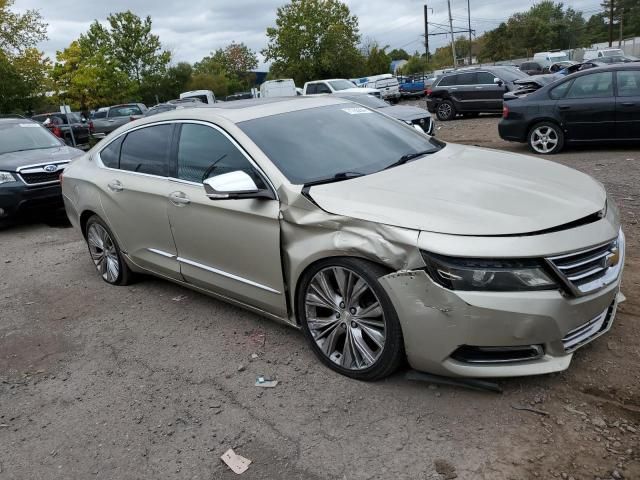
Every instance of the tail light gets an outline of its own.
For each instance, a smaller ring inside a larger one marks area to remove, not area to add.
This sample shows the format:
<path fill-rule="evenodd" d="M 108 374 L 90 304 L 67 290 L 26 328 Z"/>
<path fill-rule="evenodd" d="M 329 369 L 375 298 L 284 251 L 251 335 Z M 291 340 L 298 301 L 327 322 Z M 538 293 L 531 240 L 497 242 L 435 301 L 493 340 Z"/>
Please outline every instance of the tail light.
<path fill-rule="evenodd" d="M 507 104 L 505 102 L 503 105 L 502 117 L 506 119 L 507 117 L 508 119 L 509 112 L 509 108 Z"/>
<path fill-rule="evenodd" d="M 94 133 L 94 126 L 93 121 L 89 121 L 89 122 L 88 126 L 89 130 L 90 133 Z"/>
<path fill-rule="evenodd" d="M 425 91 L 425 93 L 428 97 L 429 96 L 432 94 L 432 90 L 431 88 L 427 88 Z"/>
<path fill-rule="evenodd" d="M 60 128 L 56 126 L 54 126 L 51 130 L 52 133 L 56 136 L 60 138 L 63 138 L 63 136 L 62 132 Z"/>

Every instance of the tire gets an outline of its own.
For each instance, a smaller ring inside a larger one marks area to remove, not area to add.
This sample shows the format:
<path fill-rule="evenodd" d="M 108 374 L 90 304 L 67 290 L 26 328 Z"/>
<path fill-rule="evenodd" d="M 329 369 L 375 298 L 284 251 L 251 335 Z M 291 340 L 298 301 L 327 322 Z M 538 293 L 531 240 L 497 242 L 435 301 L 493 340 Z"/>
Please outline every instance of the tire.
<path fill-rule="evenodd" d="M 448 100 L 444 100 L 436 106 L 436 113 L 438 120 L 444 121 L 448 121 L 454 119 L 456 115 L 456 111 L 454 106 L 452 102 Z"/>
<path fill-rule="evenodd" d="M 405 358 L 402 330 L 393 304 L 377 279 L 389 273 L 377 264 L 359 259 L 344 257 L 338 257 L 320 261 L 307 270 L 300 279 L 296 302 L 298 317 L 305 336 L 320 361 L 336 372 L 355 379 L 369 381 L 381 379 L 393 373 Z"/>
<path fill-rule="evenodd" d="M 122 286 L 130 284 L 133 279 L 133 273 L 125 262 L 121 251 L 117 243 L 113 234 L 109 228 L 96 214 L 88 219 L 85 228 L 85 236 L 90 255 L 97 269 L 104 281 L 112 285 L 118 285 Z"/>
<path fill-rule="evenodd" d="M 555 154 L 561 151 L 564 146 L 564 134 L 561 128 L 556 124 L 552 122 L 541 122 L 535 125 L 528 131 L 527 142 L 529 147 L 534 153 L 546 155 L 547 154 Z"/>

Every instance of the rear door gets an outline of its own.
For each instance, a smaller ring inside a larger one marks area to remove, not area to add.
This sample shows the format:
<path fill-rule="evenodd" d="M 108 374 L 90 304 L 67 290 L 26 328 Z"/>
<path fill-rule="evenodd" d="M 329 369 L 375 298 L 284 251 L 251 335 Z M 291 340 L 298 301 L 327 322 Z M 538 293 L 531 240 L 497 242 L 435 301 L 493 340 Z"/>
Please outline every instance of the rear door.
<path fill-rule="evenodd" d="M 137 264 L 156 273 L 175 279 L 182 280 L 177 259 L 177 252 L 168 220 L 168 199 L 173 187 L 168 178 L 170 167 L 170 155 L 175 125 L 168 123 L 144 127 L 133 130 L 115 140 L 99 153 L 101 162 L 105 168 L 98 169 L 98 177 L 91 180 L 102 190 L 100 199 L 106 216 L 106 220 L 116 237 L 122 249 Z"/>
<path fill-rule="evenodd" d="M 614 94 L 613 72 L 598 72 L 584 75 L 575 78 L 564 98 L 558 100 L 556 105 L 557 113 L 566 131 L 569 140 L 575 140 L 586 141 L 612 139 L 616 138 L 616 102 Z"/>
<path fill-rule="evenodd" d="M 474 112 L 481 111 L 483 101 L 482 96 L 482 87 L 478 84 L 477 73 L 475 72 L 468 72 L 464 73 L 459 73 L 457 76 L 456 85 L 451 87 L 452 95 L 457 101 L 456 106 L 456 110 L 459 112 Z"/>
<path fill-rule="evenodd" d="M 640 70 L 621 70 L 616 72 L 617 79 L 616 116 L 617 139 L 636 140 L 640 139 Z"/>

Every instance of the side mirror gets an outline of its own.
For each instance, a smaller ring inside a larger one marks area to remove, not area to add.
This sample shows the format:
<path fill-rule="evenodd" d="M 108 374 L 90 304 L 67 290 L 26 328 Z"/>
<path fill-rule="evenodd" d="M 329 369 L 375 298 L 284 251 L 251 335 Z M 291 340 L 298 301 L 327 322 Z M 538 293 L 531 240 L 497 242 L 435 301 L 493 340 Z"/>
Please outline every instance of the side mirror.
<path fill-rule="evenodd" d="M 502 86 L 504 83 L 500 78 L 496 77 L 494 77 L 493 82 L 499 86 Z"/>
<path fill-rule="evenodd" d="M 203 183 L 206 195 L 213 200 L 252 198 L 276 199 L 273 194 L 269 189 L 260 189 L 255 183 L 252 177 L 243 171 L 238 170 L 205 179 Z"/>

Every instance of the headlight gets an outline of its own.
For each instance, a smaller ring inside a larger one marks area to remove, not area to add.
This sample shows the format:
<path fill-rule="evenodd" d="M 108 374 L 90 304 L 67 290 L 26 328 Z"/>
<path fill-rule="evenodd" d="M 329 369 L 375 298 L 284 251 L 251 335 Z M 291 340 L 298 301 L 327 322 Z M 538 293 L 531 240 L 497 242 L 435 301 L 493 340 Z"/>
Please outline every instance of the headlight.
<path fill-rule="evenodd" d="M 427 270 L 433 280 L 444 287 L 453 290 L 515 291 L 532 290 L 545 290 L 557 288 L 557 284 L 545 270 L 541 261 L 533 259 L 512 259 L 496 260 L 455 258 L 432 254 L 423 251 L 422 255 L 427 265 Z"/>
<path fill-rule="evenodd" d="M 0 171 L 0 184 L 11 182 L 15 182 L 16 178 L 9 172 L 4 172 Z"/>

